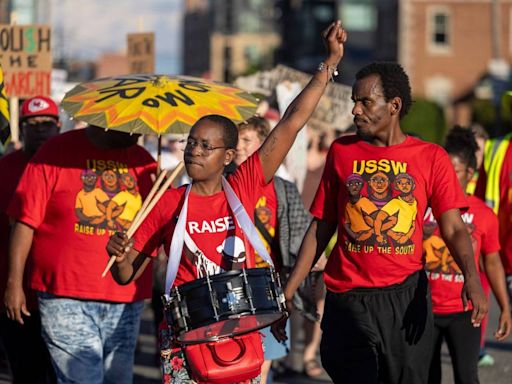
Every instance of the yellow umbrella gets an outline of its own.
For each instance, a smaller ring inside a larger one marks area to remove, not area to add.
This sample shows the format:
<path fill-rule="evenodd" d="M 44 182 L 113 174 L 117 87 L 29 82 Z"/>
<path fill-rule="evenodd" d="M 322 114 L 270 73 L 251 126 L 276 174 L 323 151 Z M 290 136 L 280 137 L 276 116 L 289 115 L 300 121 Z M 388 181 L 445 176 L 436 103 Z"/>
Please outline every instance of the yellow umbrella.
<path fill-rule="evenodd" d="M 103 128 L 141 134 L 186 133 L 200 117 L 211 114 L 223 115 L 237 123 L 244 121 L 255 113 L 258 100 L 250 94 L 230 85 L 191 77 L 148 74 L 136 74 L 131 75 L 102 78 L 79 84 L 65 95 L 61 105 L 72 117 Z"/>

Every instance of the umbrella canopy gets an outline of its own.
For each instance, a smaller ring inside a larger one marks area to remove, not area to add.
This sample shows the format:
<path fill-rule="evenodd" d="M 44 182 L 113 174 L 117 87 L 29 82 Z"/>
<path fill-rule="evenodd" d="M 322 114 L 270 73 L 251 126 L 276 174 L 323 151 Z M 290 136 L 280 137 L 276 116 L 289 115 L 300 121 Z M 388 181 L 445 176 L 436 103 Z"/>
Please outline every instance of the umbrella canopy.
<path fill-rule="evenodd" d="M 255 113 L 258 100 L 250 94 L 230 85 L 191 77 L 148 74 L 135 74 L 131 75 L 102 78 L 79 84 L 65 95 L 61 105 L 70 115 L 87 123 L 109 129 L 140 134 L 186 133 L 197 120 L 205 115 L 214 114 L 222 115 L 237 123 L 244 121 Z"/>

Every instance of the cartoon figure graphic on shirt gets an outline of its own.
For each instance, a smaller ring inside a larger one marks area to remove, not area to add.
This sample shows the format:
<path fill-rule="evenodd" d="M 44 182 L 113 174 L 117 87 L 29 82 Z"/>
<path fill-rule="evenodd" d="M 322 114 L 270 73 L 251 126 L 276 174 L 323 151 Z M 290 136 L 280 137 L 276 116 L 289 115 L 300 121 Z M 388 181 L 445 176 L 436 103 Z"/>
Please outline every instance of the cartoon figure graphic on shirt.
<path fill-rule="evenodd" d="M 423 252 L 426 261 L 425 268 L 430 274 L 457 275 L 462 279 L 462 272 L 451 255 L 444 241 L 436 232 L 438 226 L 429 208 L 426 214 L 423 227 L 424 231 Z M 472 214 L 464 213 L 461 216 L 468 232 L 472 243 L 473 249 L 477 249 L 477 241 L 473 234 L 475 227 Z M 431 275 L 431 278 L 436 278 L 436 275 Z"/>
<path fill-rule="evenodd" d="M 360 174 L 351 174 L 347 179 L 345 184 L 349 195 L 349 201 L 346 205 L 345 210 L 345 219 L 344 226 L 347 233 L 352 240 L 358 242 L 363 242 L 369 239 L 374 234 L 373 225 L 373 218 L 370 216 L 378 211 L 378 210 L 375 204 L 369 199 L 361 195 L 361 191 L 364 185 L 364 181 Z"/>
<path fill-rule="evenodd" d="M 117 173 L 111 169 L 105 169 L 101 175 L 101 187 L 110 198 L 114 197 L 120 190 L 119 182 Z"/>
<path fill-rule="evenodd" d="M 368 198 L 380 209 L 393 198 L 391 189 L 389 176 L 385 172 L 378 171 L 370 177 L 368 184 Z"/>
<path fill-rule="evenodd" d="M 102 226 L 104 223 L 106 218 L 105 213 L 105 208 L 104 204 L 108 202 L 109 198 L 107 194 L 101 189 L 96 187 L 98 176 L 93 170 L 88 169 L 81 172 L 81 178 L 84 187 L 77 193 L 75 200 L 75 212 L 80 224 L 84 224 L 94 226 Z"/>
<path fill-rule="evenodd" d="M 447 247 L 442 238 L 436 235 L 432 235 L 423 242 L 423 250 L 425 258 L 425 268 L 429 273 L 446 274 L 463 274 L 451 255 Z"/>
<path fill-rule="evenodd" d="M 267 205 L 267 199 L 265 196 L 261 196 L 256 205 L 255 212 L 255 218 L 257 218 L 262 225 L 266 232 L 265 236 L 258 229 L 258 233 L 269 254 L 271 253 L 271 245 L 268 241 L 268 239 L 273 239 L 275 236 L 275 228 L 271 225 L 272 215 L 272 211 Z M 269 266 L 256 252 L 255 265 L 258 268 L 264 268 Z"/>
<path fill-rule="evenodd" d="M 400 173 L 395 177 L 394 186 L 399 195 L 391 200 L 385 205 L 382 208 L 377 215 L 374 224 L 376 240 L 379 244 L 387 244 L 388 240 L 387 237 L 391 238 L 396 244 L 402 245 L 409 242 L 415 230 L 415 222 L 417 211 L 417 201 L 413 194 L 415 187 L 414 179 L 408 173 Z M 396 217 L 396 222 L 393 227 L 384 232 L 382 224 L 392 216 Z"/>
<path fill-rule="evenodd" d="M 185 257 L 189 259 L 196 268 L 197 273 L 196 277 L 201 278 L 221 273 L 225 271 L 223 268 L 212 261 L 205 256 L 202 251 L 193 252 L 184 244 L 183 248 Z"/>
<path fill-rule="evenodd" d="M 142 205 L 142 198 L 137 188 L 137 184 L 134 176 L 129 173 L 125 173 L 120 176 L 120 178 L 123 188 L 123 190 L 116 194 L 109 202 L 106 208 L 106 213 L 107 224 L 110 229 L 128 230 L 136 214 Z"/>
<path fill-rule="evenodd" d="M 243 240 L 236 236 L 228 236 L 216 249 L 218 253 L 222 254 L 223 261 L 230 265 L 230 269 L 241 269 L 246 259 L 246 254 L 245 245 Z"/>

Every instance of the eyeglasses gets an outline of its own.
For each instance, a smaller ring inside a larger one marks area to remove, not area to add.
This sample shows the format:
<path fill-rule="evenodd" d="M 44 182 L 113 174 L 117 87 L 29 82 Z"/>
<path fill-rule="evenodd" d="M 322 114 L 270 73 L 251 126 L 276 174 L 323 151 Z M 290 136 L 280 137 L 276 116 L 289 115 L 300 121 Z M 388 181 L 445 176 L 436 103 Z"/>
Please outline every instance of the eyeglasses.
<path fill-rule="evenodd" d="M 200 142 L 196 140 L 189 138 L 186 140 L 182 140 L 181 139 L 180 144 L 184 144 L 185 146 L 184 150 L 191 150 L 199 146 L 201 150 L 201 155 L 204 156 L 209 156 L 214 150 L 219 149 L 229 149 L 229 147 L 225 146 L 219 146 L 215 147 L 205 142 Z"/>

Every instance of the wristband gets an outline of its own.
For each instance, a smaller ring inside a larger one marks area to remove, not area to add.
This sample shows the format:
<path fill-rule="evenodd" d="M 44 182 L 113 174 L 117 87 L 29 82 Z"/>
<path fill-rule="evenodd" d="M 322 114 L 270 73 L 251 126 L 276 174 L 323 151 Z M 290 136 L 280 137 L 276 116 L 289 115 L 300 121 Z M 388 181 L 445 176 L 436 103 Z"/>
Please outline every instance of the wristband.
<path fill-rule="evenodd" d="M 324 62 L 321 62 L 318 66 L 317 71 L 322 72 L 325 70 L 327 70 L 330 81 L 334 82 L 334 77 L 338 76 L 339 74 L 336 64 L 335 66 L 330 66 Z"/>

